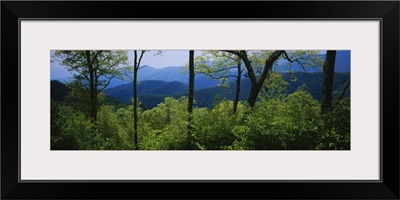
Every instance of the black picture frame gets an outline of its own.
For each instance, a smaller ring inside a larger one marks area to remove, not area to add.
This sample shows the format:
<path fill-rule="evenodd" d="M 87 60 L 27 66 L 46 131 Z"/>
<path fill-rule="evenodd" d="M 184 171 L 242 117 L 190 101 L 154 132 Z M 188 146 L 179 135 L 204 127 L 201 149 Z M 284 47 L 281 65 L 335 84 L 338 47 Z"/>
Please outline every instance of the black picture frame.
<path fill-rule="evenodd" d="M 85 1 L 1 1 L 1 134 L 1 199 L 149 199 L 202 199 L 206 198 L 231 199 L 391 199 L 399 199 L 399 13 L 400 1 L 260 1 L 245 2 L 241 1 L 157 1 Z M 100 182 L 24 182 L 19 182 L 19 144 L 18 135 L 20 128 L 18 123 L 20 110 L 19 105 L 19 84 L 18 80 L 19 66 L 19 23 L 21 18 L 29 19 L 164 19 L 256 19 L 336 19 L 340 20 L 355 19 L 380 19 L 382 23 L 381 28 L 381 56 L 382 60 L 381 67 L 381 143 L 382 147 L 381 166 L 382 180 L 377 182 L 360 181 L 356 182 L 287 182 L 283 181 L 267 182 L 192 181 L 178 182 Z"/>

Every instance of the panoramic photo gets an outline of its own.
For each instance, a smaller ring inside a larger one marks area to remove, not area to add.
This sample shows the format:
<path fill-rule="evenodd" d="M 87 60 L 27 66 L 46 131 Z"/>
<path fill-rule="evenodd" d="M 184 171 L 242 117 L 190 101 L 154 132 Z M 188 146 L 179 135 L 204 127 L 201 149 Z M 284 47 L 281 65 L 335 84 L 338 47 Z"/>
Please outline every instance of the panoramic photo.
<path fill-rule="evenodd" d="M 50 134 L 51 150 L 241 150 L 350 150 L 350 50 L 345 50 L 50 50 L 51 130 Z"/>

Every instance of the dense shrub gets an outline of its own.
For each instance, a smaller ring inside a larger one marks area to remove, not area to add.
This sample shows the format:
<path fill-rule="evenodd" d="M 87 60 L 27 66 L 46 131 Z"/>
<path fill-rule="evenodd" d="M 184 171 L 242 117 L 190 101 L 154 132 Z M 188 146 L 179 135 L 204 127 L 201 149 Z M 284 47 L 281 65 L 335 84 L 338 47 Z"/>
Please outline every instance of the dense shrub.
<path fill-rule="evenodd" d="M 233 113 L 233 102 L 223 99 L 217 102 L 212 109 L 204 108 L 194 108 L 192 124 L 193 128 L 192 136 L 197 149 L 210 150 L 300 150 L 333 149 L 350 149 L 350 99 L 345 99 L 335 103 L 332 111 L 324 115 L 320 115 L 320 104 L 301 86 L 297 91 L 289 95 L 282 94 L 276 88 L 269 88 L 273 93 L 265 92 L 252 110 L 241 101 L 238 105 L 237 113 Z M 113 106 L 105 105 L 98 108 L 97 122 L 93 123 L 85 113 L 78 110 L 79 106 L 65 104 L 52 100 L 51 115 L 51 149 L 92 150 L 133 150 L 133 106 L 128 106 L 116 110 Z M 145 110 L 139 109 L 138 116 L 138 133 L 139 149 L 146 150 L 183 150 L 187 148 L 188 132 L 187 98 L 183 97 L 179 99 L 167 98 L 151 110 Z"/>

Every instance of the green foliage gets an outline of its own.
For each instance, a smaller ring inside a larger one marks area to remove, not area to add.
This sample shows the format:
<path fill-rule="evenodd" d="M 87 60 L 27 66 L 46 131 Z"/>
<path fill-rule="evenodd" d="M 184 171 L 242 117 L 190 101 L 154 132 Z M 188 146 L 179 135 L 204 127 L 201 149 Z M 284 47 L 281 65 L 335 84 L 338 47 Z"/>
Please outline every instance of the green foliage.
<path fill-rule="evenodd" d="M 322 86 L 323 74 L 322 72 L 310 73 L 308 74 L 304 72 L 298 72 L 294 73 L 283 73 L 283 79 L 290 84 L 287 87 L 287 93 L 290 94 L 296 91 L 299 86 L 306 85 L 308 92 L 318 101 L 320 101 L 322 92 Z M 350 73 L 335 72 L 334 76 L 333 85 L 333 98 L 335 99 L 339 97 L 346 85 L 350 79 Z M 350 92 L 349 88 L 346 93 L 345 97 L 350 97 Z"/>
<path fill-rule="evenodd" d="M 59 101 L 64 101 L 69 92 L 69 90 L 66 86 L 65 84 L 61 83 L 61 82 L 56 80 L 52 80 L 51 83 L 50 88 L 51 96 L 54 100 Z"/>
<path fill-rule="evenodd" d="M 326 125 L 323 127 L 322 143 L 316 148 L 321 149 L 345 149 L 350 150 L 350 98 L 347 98 L 335 103 L 333 109 L 327 114 L 323 115 L 323 119 Z"/>
<path fill-rule="evenodd" d="M 56 104 L 52 104 L 52 108 L 55 116 L 52 123 L 51 148 L 57 150 L 79 150 L 90 149 L 98 149 L 100 146 L 97 145 L 99 138 L 95 130 L 93 125 L 87 117 L 82 113 L 71 108 L 67 106 L 60 106 Z"/>
<path fill-rule="evenodd" d="M 104 105 L 111 105 L 115 107 L 117 111 L 120 108 L 125 108 L 130 105 L 129 104 L 128 102 L 124 102 L 111 96 L 105 95 L 104 96 L 104 101 L 101 103 L 99 104 Z"/>
<path fill-rule="evenodd" d="M 65 99 L 65 102 L 72 108 L 77 111 L 79 111 L 88 116 L 90 115 L 90 93 L 88 89 L 84 87 L 82 83 L 78 81 L 73 81 L 65 85 L 70 91 L 69 93 Z"/>
<path fill-rule="evenodd" d="M 215 150 L 220 149 L 227 149 L 232 143 L 236 139 L 232 131 L 233 127 L 243 124 L 243 118 L 250 109 L 241 103 L 238 104 L 237 112 L 233 115 L 233 101 L 224 100 L 217 104 L 211 111 L 205 108 L 195 109 L 194 112 L 194 119 L 195 135 L 201 145 L 201 149 Z"/>
<path fill-rule="evenodd" d="M 52 58 L 54 62 L 54 60 L 59 60 L 62 65 L 66 66 L 68 70 L 75 73 L 74 77 L 78 80 L 88 83 L 90 73 L 89 64 L 93 63 L 93 69 L 92 69 L 97 77 L 93 77 L 96 78 L 102 77 L 106 79 L 99 79 L 96 86 L 100 88 L 108 85 L 110 79 L 116 77 L 123 78 L 125 74 L 123 73 L 130 69 L 130 67 L 128 64 L 128 58 L 127 51 L 117 50 L 119 51 L 103 50 L 90 50 L 91 63 L 88 62 L 86 55 L 86 51 L 82 50 L 60 50 L 55 52 Z"/>
<path fill-rule="evenodd" d="M 299 64 L 302 68 L 306 73 L 308 69 L 311 68 L 319 67 L 318 70 L 322 70 L 321 65 L 322 67 L 324 61 L 319 53 L 319 51 L 313 50 L 294 50 L 290 51 L 284 51 L 287 53 L 282 56 L 285 58 L 286 65 L 288 65 L 290 70 L 293 63 Z"/>
<path fill-rule="evenodd" d="M 238 64 L 242 62 L 236 55 L 223 51 L 209 50 L 207 51 L 202 51 L 202 55 L 195 57 L 196 69 L 195 67 L 196 73 L 200 73 L 205 75 L 209 78 L 211 78 L 215 80 L 219 80 L 221 82 L 220 86 L 224 87 L 228 87 L 229 83 L 229 77 L 241 78 L 234 75 L 232 75 L 230 70 L 233 69 L 238 68 Z"/>
<path fill-rule="evenodd" d="M 300 86 L 297 91 L 289 95 L 281 93 L 286 83 L 277 75 L 272 81 L 277 81 L 270 85 L 268 95 L 263 95 L 260 101 L 256 103 L 253 109 L 249 108 L 245 103 L 239 101 L 237 113 L 233 114 L 233 101 L 219 99 L 212 109 L 204 108 L 194 108 L 193 113 L 193 118 L 192 122 L 194 142 L 198 149 L 207 150 L 290 150 L 342 149 L 350 149 L 350 99 L 346 98 L 334 104 L 333 110 L 327 114 L 321 116 L 319 103 L 308 93 L 306 88 Z M 90 118 L 78 107 L 68 102 L 69 97 L 63 102 L 51 100 L 51 149 L 89 150 L 93 149 L 100 150 L 133 150 L 133 105 L 116 109 L 109 105 L 99 106 L 98 117 L 96 124 L 91 123 Z M 138 114 L 139 148 L 145 150 L 181 150 L 186 148 L 188 135 L 187 129 L 188 125 L 187 98 L 183 96 L 179 99 L 169 97 L 152 109 L 146 110 L 139 109 Z M 71 94 L 75 94 L 72 88 Z"/>
<path fill-rule="evenodd" d="M 165 98 L 165 101 L 154 108 L 143 112 L 139 119 L 139 132 L 141 133 L 139 137 L 140 149 L 159 150 L 173 150 L 184 149 L 186 144 L 187 134 L 187 97 L 183 97 L 178 100 L 171 98 Z"/>
<path fill-rule="evenodd" d="M 246 150 L 292 150 L 299 149 L 303 150 L 322 149 L 350 149 L 350 102 L 348 98 L 336 103 L 333 110 L 324 116 L 319 115 L 319 104 L 305 90 L 300 90 L 290 95 L 271 98 L 264 98 L 258 102 L 252 112 L 245 104 L 239 103 L 237 114 L 232 114 L 232 101 L 223 100 L 212 109 L 202 108 L 194 108 L 193 115 L 194 138 L 199 149 L 210 150 L 227 149 Z M 51 127 L 52 134 L 51 139 L 52 149 L 88 150 L 93 149 L 103 150 L 133 149 L 133 106 L 115 110 L 113 106 L 103 106 L 99 108 L 98 119 L 95 125 L 91 123 L 89 118 L 84 113 L 56 101 L 52 100 Z M 187 135 L 187 114 L 186 110 L 187 98 L 176 99 L 166 98 L 164 102 L 150 110 L 143 111 L 139 110 L 139 138 L 140 148 L 150 150 L 174 150 L 185 149 Z"/>
<path fill-rule="evenodd" d="M 285 90 L 284 88 L 284 93 L 290 94 L 296 91 L 299 86 L 305 85 L 307 86 L 307 90 L 313 97 L 315 99 L 319 101 L 321 97 L 322 80 L 323 74 L 319 72 L 308 74 L 304 72 L 298 72 L 294 73 L 282 73 L 283 80 L 288 83 Z M 143 101 L 143 105 L 147 110 L 156 107 L 159 103 L 163 102 L 166 97 L 173 97 L 177 99 L 182 96 L 186 96 L 188 91 L 178 93 L 170 87 L 160 87 L 151 85 L 145 87 L 147 92 L 141 94 L 141 86 L 145 84 L 138 84 L 139 100 Z M 234 100 L 235 95 L 236 83 L 230 81 L 229 88 L 215 87 L 206 88 L 195 90 L 196 107 L 206 107 L 211 109 L 213 106 L 213 101 L 215 100 L 215 96 L 219 93 L 221 98 L 229 100 Z M 333 96 L 336 100 L 340 95 L 348 82 L 350 78 L 350 73 L 336 72 L 334 76 L 333 89 Z M 108 94 L 117 98 L 123 102 L 128 102 L 132 96 L 133 93 L 132 84 L 130 84 L 121 91 L 118 87 L 109 89 L 114 91 Z M 241 79 L 240 92 L 240 101 L 247 101 L 250 90 L 251 83 L 248 78 Z M 268 84 L 264 85 L 269 87 L 269 84 L 275 84 L 270 77 L 267 77 Z M 345 94 L 345 98 L 350 96 L 350 86 Z M 270 72 L 270 74 L 275 73 L 277 72 Z M 261 91 L 259 95 L 263 95 Z M 159 91 L 165 92 L 163 94 Z M 179 87 L 175 87 L 176 90 Z M 116 106 L 115 104 L 111 104 Z"/>
<path fill-rule="evenodd" d="M 270 72 L 268 76 L 265 84 L 264 91 L 263 91 L 266 96 L 267 99 L 276 98 L 282 98 L 287 91 L 287 86 L 290 84 L 284 80 L 282 74 L 280 73 Z"/>
<path fill-rule="evenodd" d="M 126 73 L 130 70 L 131 66 L 128 65 L 128 60 L 127 51 L 95 50 L 88 51 L 80 50 L 61 50 L 55 51 L 51 61 L 59 60 L 62 65 L 66 66 L 67 70 L 74 73 L 74 79 L 72 83 L 75 90 L 74 94 L 75 98 L 79 98 L 84 97 L 88 94 L 93 97 L 97 95 L 101 95 L 101 92 L 109 85 L 111 80 L 115 78 L 126 79 Z M 97 110 L 99 102 L 95 100 L 86 105 L 91 107 L 92 112 Z M 85 98 L 81 100 L 87 101 L 91 98 Z M 88 90 L 87 94 L 84 90 Z"/>
<path fill-rule="evenodd" d="M 221 93 L 217 93 L 214 98 L 214 100 L 212 106 L 214 108 L 219 104 L 225 100 L 226 100 L 226 99 L 222 97 Z"/>
<path fill-rule="evenodd" d="M 98 134 L 102 136 L 105 142 L 102 147 L 102 149 L 116 150 L 123 149 L 133 149 L 133 137 L 129 134 L 133 132 L 131 127 L 125 127 L 122 125 L 126 125 L 126 118 L 128 118 L 127 113 L 123 110 L 119 108 L 118 116 L 113 106 L 102 106 L 99 110 L 98 115 L 97 122 L 96 126 Z M 121 118 L 125 120 L 120 120 Z"/>
<path fill-rule="evenodd" d="M 262 50 L 260 51 L 247 51 L 247 53 L 253 67 L 253 69 L 257 76 L 260 75 L 265 64 L 265 60 L 266 60 L 271 56 L 274 51 L 268 50 Z"/>
<path fill-rule="evenodd" d="M 133 129 L 130 120 L 132 119 L 130 112 L 123 108 L 115 112 L 113 106 L 103 106 L 99 108 L 97 124 L 93 124 L 90 120 L 90 118 L 83 113 L 69 106 L 61 105 L 55 101 L 52 101 L 51 136 L 51 148 L 55 150 L 107 150 L 132 149 L 133 140 L 129 134 L 132 133 Z"/>
<path fill-rule="evenodd" d="M 298 91 L 282 99 L 276 98 L 268 99 L 268 102 L 264 99 L 257 103 L 253 111 L 247 116 L 245 125 L 235 127 L 233 131 L 237 139 L 232 145 L 231 149 L 244 149 L 263 150 L 261 149 L 276 150 L 315 149 L 319 142 L 319 132 L 323 125 L 319 113 L 319 104 L 313 99 L 309 93 L 302 91 Z"/>
<path fill-rule="evenodd" d="M 195 92 L 195 106 L 190 117 L 187 111 L 188 99 L 180 93 L 155 96 L 151 94 L 145 94 L 139 96 L 139 100 L 147 103 L 147 109 L 143 106 L 138 109 L 138 142 L 140 150 L 185 150 L 188 146 L 188 139 L 199 149 L 204 150 L 301 150 L 338 149 L 343 150 L 350 149 L 350 97 L 334 103 L 333 108 L 329 113 L 321 115 L 318 96 L 321 92 L 320 81 L 321 73 L 289 73 L 285 74 L 277 73 L 270 71 L 260 94 L 259 99 L 252 108 L 242 101 L 238 103 L 237 111 L 233 115 L 233 103 L 231 98 L 227 98 L 234 90 L 233 86 L 229 86 L 229 90 L 218 88 L 209 88 Z M 123 75 L 123 66 L 127 58 L 123 51 L 91 51 L 92 57 L 99 56 L 93 64 L 98 76 L 106 76 L 97 83 L 97 100 L 96 104 L 97 118 L 96 122 L 90 119 L 90 93 L 87 80 L 88 69 L 84 67 L 86 63 L 84 51 L 56 51 L 55 58 L 63 57 L 63 63 L 68 69 L 77 73 L 75 81 L 68 83 L 65 88 L 58 83 L 52 83 L 51 116 L 51 149 L 56 150 L 134 150 L 134 131 L 133 106 L 122 103 L 101 93 L 102 88 L 108 85 L 107 79 Z M 221 76 L 225 76 L 229 71 L 229 66 L 233 66 L 238 63 L 232 55 L 226 52 L 216 51 L 209 51 L 201 57 L 197 58 L 198 72 Z M 286 57 L 294 62 L 301 61 L 305 68 L 318 65 L 319 59 L 315 52 L 309 51 L 288 51 Z M 266 60 L 270 55 L 272 51 L 247 51 L 256 75 L 260 75 Z M 349 74 L 336 73 L 334 78 L 341 83 L 348 82 Z M 240 100 L 245 99 L 248 94 L 249 81 L 242 81 L 241 86 L 243 95 Z M 344 88 L 343 84 L 334 84 L 335 94 L 339 94 Z M 206 108 L 203 103 L 204 101 L 210 102 Z M 52 88 L 61 88 L 59 92 Z M 212 65 L 208 62 L 214 58 Z M 117 67 L 114 62 L 122 64 Z"/>

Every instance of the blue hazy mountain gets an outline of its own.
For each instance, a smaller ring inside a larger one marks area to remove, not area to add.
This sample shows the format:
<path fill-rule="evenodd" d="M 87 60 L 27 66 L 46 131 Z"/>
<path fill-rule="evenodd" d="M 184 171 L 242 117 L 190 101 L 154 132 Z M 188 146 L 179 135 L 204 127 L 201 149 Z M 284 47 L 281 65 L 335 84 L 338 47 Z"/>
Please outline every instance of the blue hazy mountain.
<path fill-rule="evenodd" d="M 149 66 L 147 66 L 139 70 L 138 77 L 138 81 L 153 80 L 164 81 L 169 82 L 176 81 L 180 82 L 184 84 L 188 84 L 188 74 L 181 73 L 184 71 L 184 66 L 173 66 L 162 68 L 156 68 Z M 337 51 L 335 65 L 335 72 L 350 72 L 350 51 Z M 196 73 L 195 78 L 195 89 L 200 89 L 214 87 L 218 85 L 220 81 L 207 78 L 205 75 Z M 279 59 L 277 65 L 278 66 L 273 68 L 273 71 L 282 72 L 286 72 L 290 69 L 294 72 L 302 72 L 303 70 L 301 66 L 296 63 L 292 63 L 291 68 L 289 68 L 288 62 L 282 59 Z M 107 88 L 112 88 L 121 85 L 130 83 L 133 80 L 130 78 L 125 79 L 127 80 L 113 79 L 110 84 Z M 58 80 L 65 83 L 70 80 L 72 75 L 68 74 L 63 77 L 58 76 L 51 79 L 53 80 Z M 322 71 L 322 66 L 317 66 L 306 69 L 309 73 Z M 231 74 L 235 75 L 237 71 L 235 69 L 231 69 Z M 325 60 L 325 54 L 321 54 L 321 58 Z M 244 72 L 242 78 L 244 78 Z M 129 77 L 133 77 L 130 74 Z M 231 81 L 234 79 L 230 79 Z"/>
<path fill-rule="evenodd" d="M 155 95 L 168 95 L 178 93 L 185 93 L 188 89 L 188 85 L 177 81 L 173 81 L 169 82 L 156 80 L 146 80 L 138 83 L 137 87 L 138 95 L 150 94 Z M 133 96 L 133 82 L 129 82 L 131 83 L 124 84 L 114 87 L 106 89 L 103 92 L 107 95 L 111 96 L 118 99 L 122 101 L 129 101 Z"/>
<path fill-rule="evenodd" d="M 180 98 L 182 96 L 187 96 L 188 92 L 188 85 L 175 81 L 171 82 L 159 81 L 142 81 L 138 86 L 138 97 L 144 106 L 149 109 L 154 107 L 163 102 L 166 97 Z M 321 92 L 323 76 L 323 72 L 312 73 L 296 72 L 294 73 L 283 73 L 283 79 L 289 83 L 286 93 L 291 94 L 300 86 L 305 85 L 308 91 L 315 99 L 319 101 L 321 97 Z M 195 106 L 200 107 L 207 107 L 211 108 L 217 94 L 224 99 L 233 100 L 235 96 L 236 83 L 232 80 L 227 88 L 223 88 L 218 86 L 200 89 L 196 89 L 194 93 L 196 102 Z M 122 101 L 128 102 L 133 96 L 133 91 L 132 83 L 131 83 L 104 90 L 105 94 Z M 350 73 L 346 72 L 336 72 L 334 76 L 333 89 L 333 97 L 335 98 L 339 96 L 350 79 Z M 241 80 L 240 101 L 246 101 L 250 92 L 251 84 L 249 79 L 247 78 Z M 348 89 L 346 96 L 350 96 L 350 92 Z"/>
<path fill-rule="evenodd" d="M 150 109 L 163 102 L 166 97 L 172 97 L 177 99 L 188 94 L 188 85 L 175 81 L 170 82 L 162 81 L 147 80 L 139 83 L 138 86 L 138 97 L 144 106 L 144 108 Z M 296 72 L 294 73 L 283 73 L 283 79 L 289 83 L 286 92 L 289 94 L 294 92 L 300 86 L 305 85 L 307 90 L 316 100 L 320 100 L 323 75 L 322 72 L 314 73 Z M 235 91 L 236 83 L 232 81 L 227 88 L 223 88 L 217 86 L 195 90 L 195 107 L 206 107 L 211 108 L 218 94 L 221 99 L 233 100 L 235 96 Z M 112 100 L 116 104 L 124 102 L 130 104 L 130 100 L 133 95 L 133 83 L 129 83 L 104 90 L 108 100 Z M 336 98 L 340 95 L 348 82 L 350 78 L 350 73 L 346 72 L 336 72 L 334 76 L 333 89 L 333 97 Z M 51 81 L 51 97 L 54 99 L 59 101 L 64 99 L 69 94 L 69 89 L 62 83 L 58 81 Z M 251 83 L 249 79 L 247 78 L 241 80 L 240 101 L 246 101 L 250 92 Z M 348 90 L 344 96 L 350 96 L 350 90 Z"/>
<path fill-rule="evenodd" d="M 138 77 L 138 81 L 156 80 L 170 82 L 175 81 L 183 83 L 188 85 L 188 74 L 182 73 L 184 66 L 178 67 L 171 67 L 159 68 L 159 69 L 147 66 L 139 70 Z M 200 89 L 204 88 L 217 86 L 220 81 L 209 78 L 202 74 L 195 74 L 195 89 Z M 126 84 L 132 82 L 132 78 L 127 78 L 124 80 L 114 78 L 110 83 L 107 88 L 115 87 L 116 86 Z M 61 82 L 66 82 L 64 78 Z M 130 74 L 129 77 L 133 77 Z"/>
<path fill-rule="evenodd" d="M 350 51 L 337 51 L 335 61 L 335 72 L 350 72 Z M 274 71 L 281 72 L 293 71 L 296 72 L 304 72 L 304 70 L 300 64 L 298 63 L 292 63 L 289 66 L 289 62 L 283 59 L 283 58 L 279 60 L 278 61 L 278 66 L 273 68 Z M 312 66 L 314 67 L 309 67 L 305 70 L 310 73 L 315 72 L 322 72 L 322 66 Z M 320 57 L 323 60 L 325 60 L 326 54 L 321 54 Z"/>

